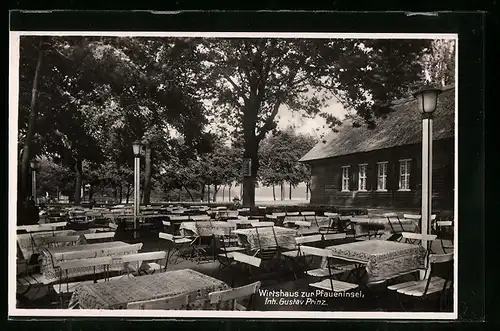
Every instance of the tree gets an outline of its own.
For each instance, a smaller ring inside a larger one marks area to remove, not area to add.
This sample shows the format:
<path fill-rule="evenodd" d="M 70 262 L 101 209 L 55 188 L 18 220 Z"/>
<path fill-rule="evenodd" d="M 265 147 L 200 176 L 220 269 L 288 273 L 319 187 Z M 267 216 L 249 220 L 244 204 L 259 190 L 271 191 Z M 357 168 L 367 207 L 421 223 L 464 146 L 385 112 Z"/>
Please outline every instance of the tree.
<path fill-rule="evenodd" d="M 46 37 L 44 52 L 37 50 L 33 37 L 23 37 L 21 41 L 20 118 L 20 140 L 22 163 L 20 188 L 26 186 L 29 170 L 27 164 L 34 155 L 49 154 L 73 170 L 75 174 L 75 204 L 79 203 L 84 163 L 98 164 L 103 161 L 107 162 L 106 168 L 114 164 L 117 172 L 124 167 L 131 167 L 132 154 L 131 147 L 133 141 L 140 138 L 146 143 L 145 182 L 144 202 L 149 203 L 152 178 L 155 169 L 153 148 L 156 142 L 165 143 L 166 133 L 173 127 L 184 136 L 186 144 L 194 148 L 204 144 L 201 140 L 202 128 L 205 122 L 202 104 L 193 98 L 195 89 L 188 85 L 192 78 L 184 72 L 199 62 L 189 59 L 189 54 L 194 54 L 181 39 L 174 41 L 161 38 L 61 37 Z M 32 101 L 36 99 L 36 106 L 27 107 L 30 96 Z M 39 78 L 33 80 L 31 72 L 35 68 Z M 37 116 L 39 121 L 35 131 L 33 122 Z M 35 58 L 43 56 L 43 65 Z M 122 182 L 118 187 L 121 193 Z"/>
<path fill-rule="evenodd" d="M 259 165 L 258 148 L 267 133 L 276 128 L 276 117 L 281 106 L 308 116 L 316 116 L 327 103 L 329 98 L 325 91 L 333 92 L 335 97 L 340 100 L 346 109 L 352 109 L 355 114 L 371 125 L 375 123 L 372 117 L 382 115 L 389 110 L 389 102 L 403 95 L 412 84 L 421 80 L 421 66 L 418 60 L 428 42 L 424 40 L 376 40 L 270 39 L 205 39 L 198 42 L 197 51 L 206 57 L 203 62 L 206 75 L 206 89 L 211 91 L 215 109 L 228 124 L 236 128 L 237 133 L 242 135 L 244 142 L 244 157 L 251 160 L 251 176 L 243 178 L 244 205 L 252 207 L 255 203 L 255 186 Z M 330 114 L 322 114 L 330 125 L 336 125 L 341 122 Z"/>
<path fill-rule="evenodd" d="M 425 78 L 429 84 L 442 87 L 456 83 L 455 82 L 455 40 L 448 40 L 438 39 L 432 41 L 430 52 L 423 57 Z"/>
<path fill-rule="evenodd" d="M 293 128 L 290 127 L 282 131 L 277 131 L 274 135 L 270 135 L 264 139 L 260 147 L 259 152 L 260 157 L 263 161 L 259 170 L 259 178 L 264 185 L 273 186 L 273 197 L 274 195 L 274 185 L 280 185 L 281 189 L 281 199 L 284 200 L 284 183 L 287 182 L 290 186 L 289 197 L 291 200 L 291 192 L 292 187 L 296 187 L 299 183 L 308 181 L 310 176 L 308 166 L 299 162 L 300 158 L 304 155 L 315 145 L 316 141 L 313 137 L 305 135 L 296 134 Z"/>

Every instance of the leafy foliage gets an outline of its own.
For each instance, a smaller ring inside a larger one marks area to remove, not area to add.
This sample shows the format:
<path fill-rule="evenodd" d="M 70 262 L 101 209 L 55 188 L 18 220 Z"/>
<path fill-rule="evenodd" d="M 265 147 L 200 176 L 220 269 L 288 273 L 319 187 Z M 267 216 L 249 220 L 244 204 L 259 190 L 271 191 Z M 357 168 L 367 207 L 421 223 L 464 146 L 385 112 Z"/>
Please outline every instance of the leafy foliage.
<path fill-rule="evenodd" d="M 283 184 L 285 181 L 295 187 L 302 182 L 308 182 L 310 177 L 310 168 L 305 164 L 299 162 L 300 158 L 304 155 L 314 146 L 316 142 L 314 138 L 310 136 L 296 134 L 292 128 L 285 129 L 287 130 L 277 132 L 275 135 L 270 135 L 263 140 L 259 150 L 259 154 L 262 161 L 259 171 L 259 178 L 264 185 L 269 186 Z"/>

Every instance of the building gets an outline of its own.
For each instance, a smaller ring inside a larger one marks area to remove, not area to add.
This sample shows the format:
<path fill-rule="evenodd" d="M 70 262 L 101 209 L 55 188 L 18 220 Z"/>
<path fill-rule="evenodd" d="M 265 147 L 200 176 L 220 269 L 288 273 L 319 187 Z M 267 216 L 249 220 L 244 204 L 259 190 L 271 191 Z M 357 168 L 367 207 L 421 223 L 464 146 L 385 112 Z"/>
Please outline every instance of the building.
<path fill-rule="evenodd" d="M 384 118 L 377 119 L 375 128 L 369 129 L 366 125 L 356 126 L 350 118 L 344 121 L 337 132 L 332 132 L 299 160 L 310 165 L 312 173 L 311 184 L 311 204 L 330 204 L 341 207 L 388 208 L 399 210 L 419 210 L 421 205 L 422 149 L 422 122 L 421 115 L 416 108 L 416 100 L 409 98 L 392 103 L 392 112 Z M 437 108 L 434 113 L 433 132 L 433 212 L 453 210 L 454 190 L 455 88 L 451 86 L 444 89 L 443 93 L 439 96 Z"/>

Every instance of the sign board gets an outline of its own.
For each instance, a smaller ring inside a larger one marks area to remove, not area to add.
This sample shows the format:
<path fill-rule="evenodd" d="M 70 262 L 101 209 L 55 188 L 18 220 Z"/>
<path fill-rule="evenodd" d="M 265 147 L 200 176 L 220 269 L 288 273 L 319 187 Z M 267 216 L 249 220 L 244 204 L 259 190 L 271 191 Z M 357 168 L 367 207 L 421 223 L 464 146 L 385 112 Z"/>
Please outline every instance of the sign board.
<path fill-rule="evenodd" d="M 251 159 L 249 158 L 244 158 L 243 161 L 242 171 L 242 175 L 245 177 L 251 176 Z"/>

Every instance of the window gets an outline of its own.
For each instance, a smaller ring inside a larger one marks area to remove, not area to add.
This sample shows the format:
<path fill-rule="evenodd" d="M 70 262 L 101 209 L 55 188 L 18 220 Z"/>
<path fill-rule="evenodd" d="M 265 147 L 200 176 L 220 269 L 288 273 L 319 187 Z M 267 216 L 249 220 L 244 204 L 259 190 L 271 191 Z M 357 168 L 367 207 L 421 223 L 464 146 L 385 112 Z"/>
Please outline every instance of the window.
<path fill-rule="evenodd" d="M 411 160 L 410 159 L 406 159 L 404 160 L 400 160 L 400 166 L 399 185 L 399 189 L 402 190 L 410 190 L 410 164 Z"/>
<path fill-rule="evenodd" d="M 349 166 L 343 166 L 342 169 L 342 191 L 349 191 Z"/>
<path fill-rule="evenodd" d="M 377 179 L 378 177 L 377 184 L 377 190 L 382 191 L 386 191 L 387 189 L 387 168 L 388 162 L 379 162 L 378 165 L 378 172 Z"/>
<path fill-rule="evenodd" d="M 361 191 L 366 191 L 367 181 L 367 164 L 360 164 L 359 167 L 358 186 L 358 190 Z"/>

